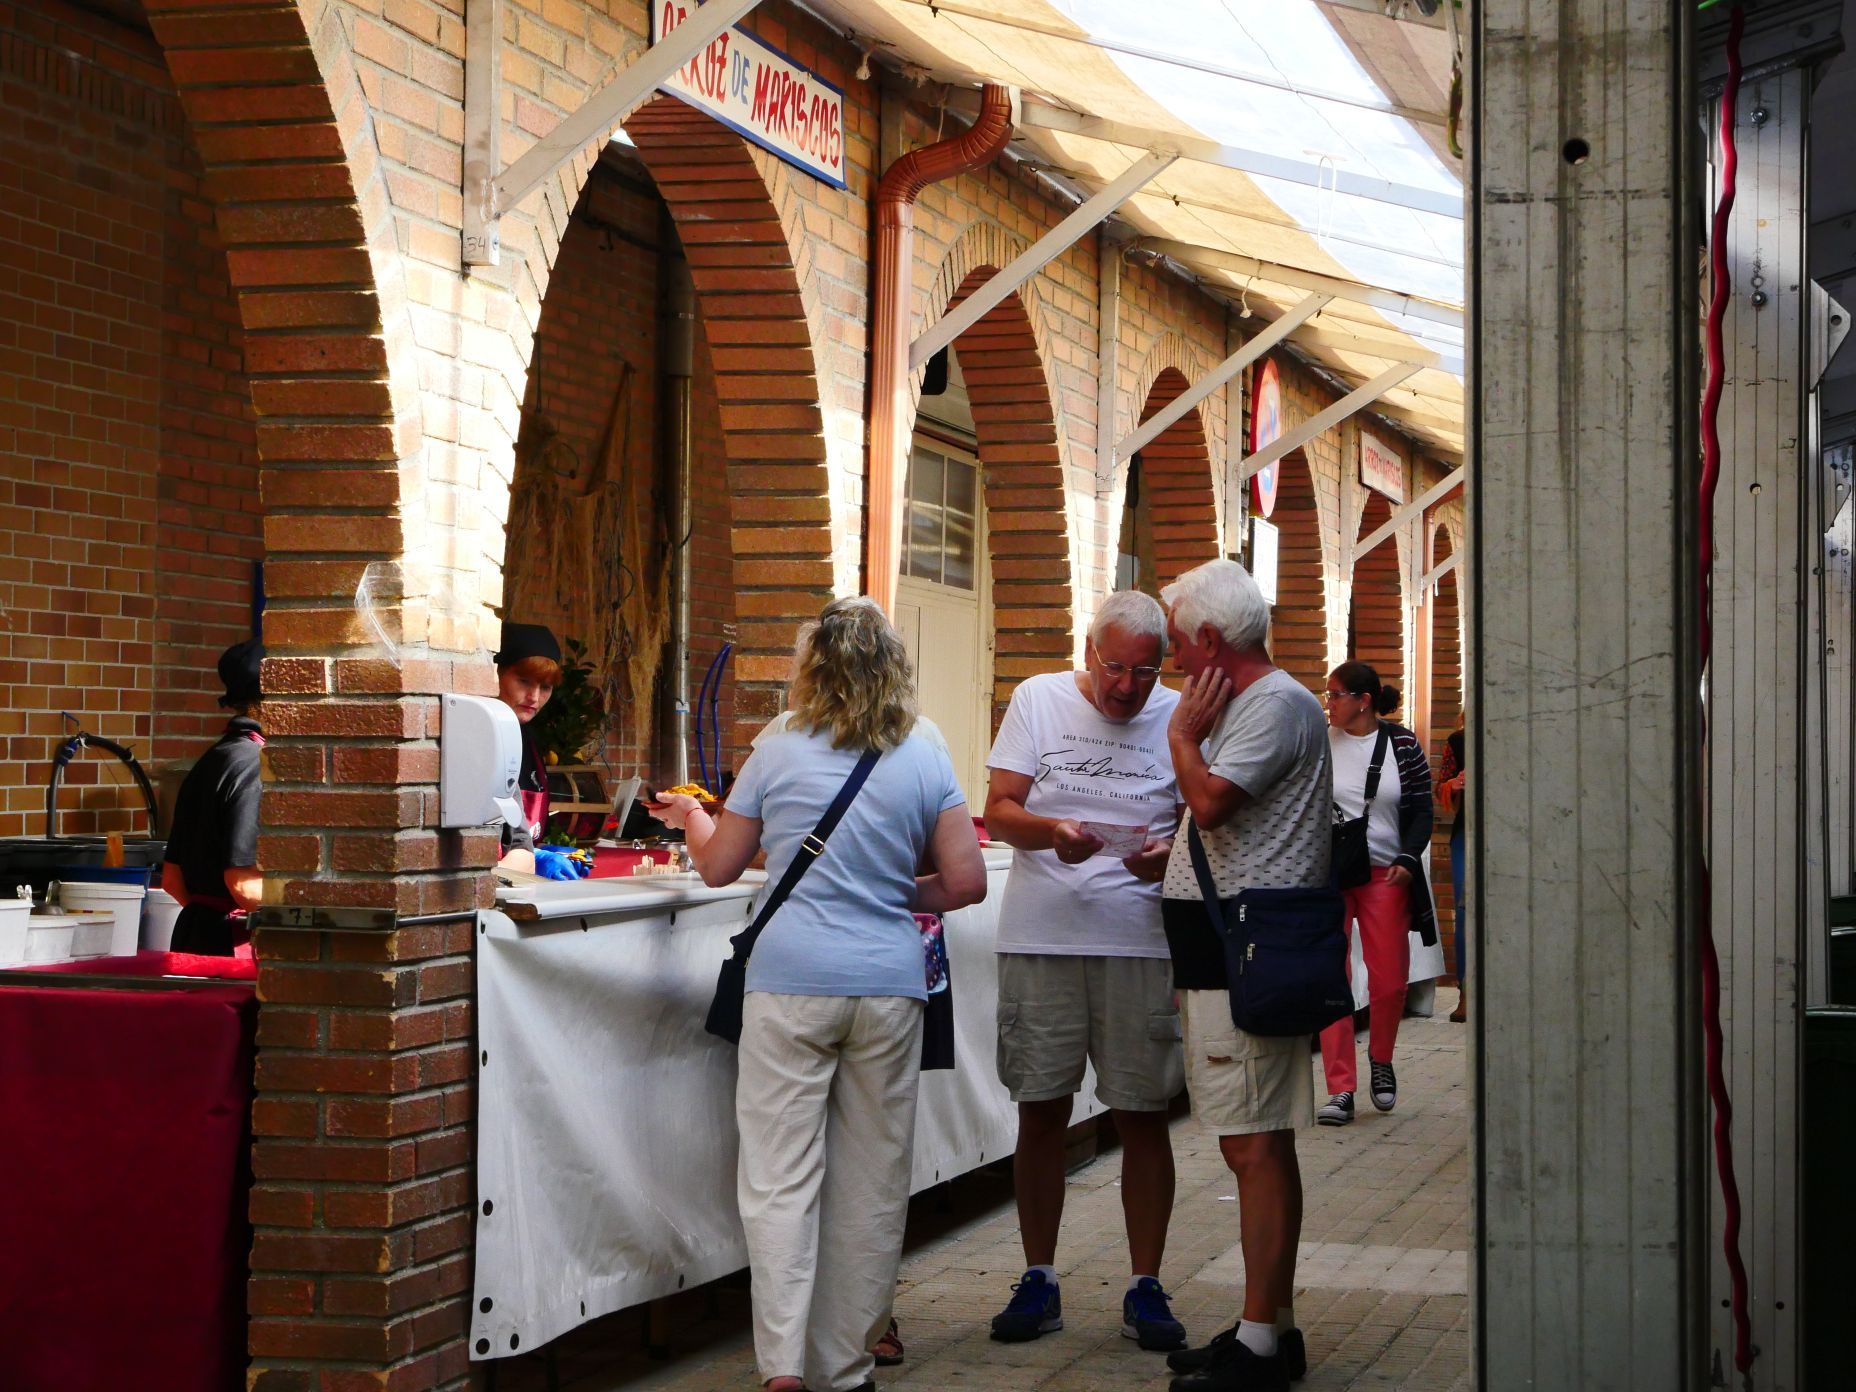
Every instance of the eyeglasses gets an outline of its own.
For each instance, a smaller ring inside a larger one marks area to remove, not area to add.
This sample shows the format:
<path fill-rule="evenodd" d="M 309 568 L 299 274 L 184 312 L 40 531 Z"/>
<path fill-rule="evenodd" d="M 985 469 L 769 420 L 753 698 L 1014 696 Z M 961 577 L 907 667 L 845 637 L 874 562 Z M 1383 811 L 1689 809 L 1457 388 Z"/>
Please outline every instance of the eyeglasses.
<path fill-rule="evenodd" d="M 1343 699 L 1367 699 L 1363 693 L 1339 692 L 1329 691 L 1322 694 L 1328 703 Z"/>
<path fill-rule="evenodd" d="M 1130 673 L 1140 682 L 1152 682 L 1161 675 L 1162 669 L 1157 666 L 1139 666 L 1131 667 L 1120 663 L 1098 659 L 1101 669 L 1106 676 L 1117 680 Z"/>

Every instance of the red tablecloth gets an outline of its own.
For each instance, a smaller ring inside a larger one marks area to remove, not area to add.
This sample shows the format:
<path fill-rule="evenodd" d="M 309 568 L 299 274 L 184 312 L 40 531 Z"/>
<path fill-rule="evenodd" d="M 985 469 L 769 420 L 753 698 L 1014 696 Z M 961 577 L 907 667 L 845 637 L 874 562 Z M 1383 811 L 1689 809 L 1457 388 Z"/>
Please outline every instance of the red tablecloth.
<path fill-rule="evenodd" d="M 230 985 L 170 990 L 0 986 L 0 1324 L 0 1386 L 27 1392 L 229 1392 L 244 1386 L 249 1228 L 246 1214 L 256 1000 L 251 988 Z M 120 958 L 75 965 L 120 973 Z"/>
<path fill-rule="evenodd" d="M 168 976 L 250 981 L 256 981 L 257 964 L 248 947 L 241 947 L 234 956 L 203 955 L 145 950 L 132 955 L 88 958 L 56 963 L 32 963 L 17 969 L 95 975 L 151 977 Z"/>

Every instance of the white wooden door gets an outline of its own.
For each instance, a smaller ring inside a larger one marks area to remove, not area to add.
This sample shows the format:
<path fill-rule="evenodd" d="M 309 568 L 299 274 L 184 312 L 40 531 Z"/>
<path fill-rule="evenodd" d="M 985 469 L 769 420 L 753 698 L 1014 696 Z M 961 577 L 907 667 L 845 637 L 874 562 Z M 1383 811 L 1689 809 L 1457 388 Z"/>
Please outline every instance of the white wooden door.
<path fill-rule="evenodd" d="M 948 743 L 950 759 L 976 816 L 983 810 L 987 778 L 984 764 L 990 748 L 993 638 L 978 461 L 954 446 L 918 438 L 911 451 L 904 544 L 895 616 L 915 669 L 922 713 L 938 727 Z"/>

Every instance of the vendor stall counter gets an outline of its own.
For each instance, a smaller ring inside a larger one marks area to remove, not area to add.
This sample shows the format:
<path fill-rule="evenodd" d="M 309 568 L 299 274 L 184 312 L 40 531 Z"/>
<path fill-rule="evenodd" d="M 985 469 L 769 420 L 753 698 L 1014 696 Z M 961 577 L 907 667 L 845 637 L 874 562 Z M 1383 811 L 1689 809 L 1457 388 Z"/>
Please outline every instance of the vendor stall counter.
<path fill-rule="evenodd" d="M 478 942 L 479 1152 L 472 1352 L 477 1359 L 504 1357 L 541 1345 L 585 1320 L 675 1292 L 746 1266 L 746 1249 L 736 1210 L 735 1049 L 705 1033 L 702 1024 L 730 938 L 744 926 L 764 877 L 756 872 L 727 888 L 709 889 L 694 875 L 622 877 L 524 886 L 502 894 L 496 911 L 482 914 Z M 997 907 L 1012 858 L 1008 850 L 988 849 L 988 899 L 944 918 L 955 997 L 958 1068 L 922 1075 L 912 1187 L 918 1191 L 1010 1153 L 1017 1115 L 995 1072 Z M 1091 1077 L 1077 1100 L 1076 1120 L 1100 1113 Z"/>

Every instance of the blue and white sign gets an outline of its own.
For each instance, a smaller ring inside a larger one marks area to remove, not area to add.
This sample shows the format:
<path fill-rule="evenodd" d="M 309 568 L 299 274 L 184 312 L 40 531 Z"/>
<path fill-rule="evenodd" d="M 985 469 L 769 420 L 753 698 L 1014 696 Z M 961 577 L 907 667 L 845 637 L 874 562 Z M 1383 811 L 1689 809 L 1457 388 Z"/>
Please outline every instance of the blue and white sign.
<path fill-rule="evenodd" d="M 723 32 L 661 88 L 718 120 L 780 158 L 838 188 L 845 188 L 844 92 L 738 26 Z M 652 44 L 659 42 L 697 10 L 697 0 L 651 0 Z"/>

